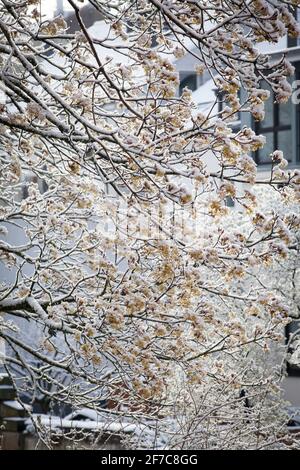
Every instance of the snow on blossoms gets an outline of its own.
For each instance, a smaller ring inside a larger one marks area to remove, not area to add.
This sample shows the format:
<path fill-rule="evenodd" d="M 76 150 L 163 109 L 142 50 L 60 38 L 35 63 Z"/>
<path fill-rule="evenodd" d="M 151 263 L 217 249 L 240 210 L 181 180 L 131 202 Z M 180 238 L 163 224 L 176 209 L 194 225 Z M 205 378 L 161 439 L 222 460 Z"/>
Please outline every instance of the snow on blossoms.
<path fill-rule="evenodd" d="M 102 412 L 103 403 L 110 404 L 106 419 L 125 418 L 139 425 L 145 421 L 155 429 L 165 431 L 168 448 L 285 448 L 293 445 L 292 438 L 287 437 L 280 388 L 282 371 L 271 352 L 283 342 L 282 333 L 295 306 L 291 291 L 293 282 L 289 267 L 298 248 L 300 176 L 298 170 L 291 170 L 281 149 L 270 154 L 270 173 L 262 180 L 251 153 L 263 148 L 266 139 L 247 126 L 238 129 L 232 125 L 238 113 L 248 113 L 257 121 L 263 121 L 265 104 L 270 97 L 261 87 L 266 81 L 279 104 L 288 101 L 291 91 L 289 80 L 295 71 L 286 59 L 274 61 L 256 49 L 257 42 L 276 42 L 286 33 L 298 38 L 300 31 L 292 10 L 299 2 L 282 1 L 278 7 L 268 0 L 241 1 L 221 0 L 190 2 L 157 0 L 113 3 L 87 2 L 104 18 L 88 28 L 76 2 L 69 1 L 79 31 L 72 33 L 67 20 L 59 16 L 43 21 L 35 2 L 0 2 L 1 89 L 6 95 L 0 112 L 0 263 L 4 274 L 0 286 L 0 337 L 5 344 L 7 369 L 12 376 L 17 369 L 21 390 L 26 389 L 34 403 L 37 392 L 59 406 L 89 407 Z M 176 59 L 184 60 L 188 53 L 194 54 L 196 73 L 210 76 L 225 105 L 221 110 L 214 104 L 206 111 L 199 112 L 187 87 L 180 92 Z M 287 269 L 290 288 L 287 296 L 269 280 L 272 273 L 278 270 L 278 261 Z M 278 199 L 272 208 L 261 205 L 258 188 L 265 188 Z M 233 211 L 228 206 L 228 199 L 236 205 Z"/>

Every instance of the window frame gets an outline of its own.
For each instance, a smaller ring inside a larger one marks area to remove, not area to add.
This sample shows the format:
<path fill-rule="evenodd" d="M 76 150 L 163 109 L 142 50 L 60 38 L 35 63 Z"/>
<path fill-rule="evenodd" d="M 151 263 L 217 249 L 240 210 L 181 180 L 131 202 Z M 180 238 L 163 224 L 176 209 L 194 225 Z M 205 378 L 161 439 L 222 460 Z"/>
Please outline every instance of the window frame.
<path fill-rule="evenodd" d="M 269 99 L 272 103 L 272 108 L 273 126 L 264 126 L 263 123 L 265 121 L 259 122 L 255 121 L 255 133 L 264 135 L 267 134 L 272 136 L 273 146 L 273 151 L 278 150 L 282 150 L 278 148 L 279 132 L 290 131 L 292 132 L 292 119 L 289 124 L 280 124 L 280 104 L 271 100 L 274 98 L 274 94 L 272 91 Z M 255 152 L 254 154 L 255 162 L 259 165 L 270 165 L 270 162 L 261 161 L 259 155 L 263 149 Z M 290 164 L 294 160 L 288 160 Z"/>
<path fill-rule="evenodd" d="M 268 135 L 272 136 L 273 142 L 273 151 L 278 149 L 284 152 L 284 148 L 278 148 L 278 142 L 279 132 L 286 131 L 291 131 L 292 147 L 291 159 L 288 159 L 286 155 L 285 156 L 289 164 L 289 168 L 299 167 L 300 161 L 300 104 L 295 104 L 291 103 L 290 124 L 280 124 L 279 116 L 280 108 L 280 104 L 274 102 L 273 91 L 269 99 L 271 101 L 273 108 L 273 126 L 264 126 L 264 121 L 258 122 L 251 118 L 252 123 L 251 127 L 255 130 L 256 134 Z M 269 169 L 272 164 L 271 160 L 268 162 L 261 161 L 258 154 L 265 149 L 260 149 L 252 154 L 254 160 L 260 169 Z M 295 68 L 295 73 L 292 78 L 292 82 L 300 79 L 300 60 L 298 60 L 291 63 Z"/>

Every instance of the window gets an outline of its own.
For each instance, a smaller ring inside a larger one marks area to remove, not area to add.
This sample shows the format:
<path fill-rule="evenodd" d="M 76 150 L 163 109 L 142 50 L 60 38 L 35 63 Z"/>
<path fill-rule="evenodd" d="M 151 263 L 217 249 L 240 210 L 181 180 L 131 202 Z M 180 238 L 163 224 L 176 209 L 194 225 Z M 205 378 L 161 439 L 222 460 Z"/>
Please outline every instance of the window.
<path fill-rule="evenodd" d="M 265 103 L 265 117 L 263 121 L 255 124 L 255 130 L 257 134 L 263 134 L 266 138 L 266 143 L 263 149 L 260 150 L 255 153 L 255 159 L 258 164 L 262 165 L 271 163 L 270 154 L 277 150 L 282 150 L 288 162 L 293 162 L 293 148 L 292 125 L 293 104 L 290 99 L 287 103 L 281 104 L 275 103 L 275 97 L 269 85 L 266 85 L 262 88 L 269 90 L 271 94 L 270 98 Z"/>
<path fill-rule="evenodd" d="M 263 121 L 253 123 L 254 130 L 258 134 L 263 134 L 266 138 L 266 143 L 264 147 L 253 154 L 256 163 L 262 166 L 271 164 L 270 154 L 277 150 L 282 150 L 286 159 L 291 166 L 299 165 L 300 159 L 300 119 L 299 90 L 300 76 L 300 62 L 294 62 L 293 65 L 295 68 L 295 75 L 289 80 L 293 88 L 293 96 L 285 103 L 281 104 L 275 103 L 275 97 L 273 92 L 268 84 L 264 83 L 263 88 L 269 90 L 271 94 L 270 98 L 265 103 L 265 117 Z"/>
<path fill-rule="evenodd" d="M 195 91 L 201 84 L 200 82 L 198 85 L 197 75 L 195 72 L 189 71 L 180 71 L 179 74 L 180 83 L 179 88 L 179 94 L 181 95 L 184 88 L 186 87 L 190 89 L 191 91 Z"/>
<path fill-rule="evenodd" d="M 287 325 L 285 330 L 286 336 L 286 343 L 289 343 L 288 352 L 291 356 L 296 351 L 297 345 L 296 343 L 300 341 L 300 320 L 294 320 Z M 300 376 L 300 361 L 294 364 L 293 361 L 287 361 L 287 372 L 289 376 Z M 299 349 L 299 344 L 298 347 Z"/>

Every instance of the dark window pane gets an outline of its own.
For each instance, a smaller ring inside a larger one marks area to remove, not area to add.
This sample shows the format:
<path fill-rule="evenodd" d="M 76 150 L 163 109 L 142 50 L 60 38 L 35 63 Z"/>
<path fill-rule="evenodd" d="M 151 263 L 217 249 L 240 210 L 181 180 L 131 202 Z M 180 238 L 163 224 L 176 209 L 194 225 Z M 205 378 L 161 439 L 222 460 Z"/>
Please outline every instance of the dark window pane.
<path fill-rule="evenodd" d="M 282 150 L 284 154 L 284 156 L 288 161 L 292 161 L 292 154 L 293 150 L 292 145 L 292 134 L 291 130 L 287 130 L 283 131 L 279 131 L 278 134 L 278 149 Z"/>
<path fill-rule="evenodd" d="M 274 135 L 272 132 L 268 133 L 266 133 L 262 132 L 263 136 L 264 134 L 266 138 L 266 143 L 264 147 L 258 152 L 258 163 L 271 163 L 270 154 L 273 153 L 274 149 L 274 144 L 273 140 Z"/>
<path fill-rule="evenodd" d="M 284 125 L 291 126 L 292 116 L 292 103 L 290 99 L 287 103 L 281 104 L 279 106 L 279 125 Z"/>
<path fill-rule="evenodd" d="M 181 95 L 183 88 L 188 87 L 191 91 L 195 91 L 197 87 L 197 77 L 196 73 L 190 72 L 180 72 L 180 83 L 179 90 Z"/>

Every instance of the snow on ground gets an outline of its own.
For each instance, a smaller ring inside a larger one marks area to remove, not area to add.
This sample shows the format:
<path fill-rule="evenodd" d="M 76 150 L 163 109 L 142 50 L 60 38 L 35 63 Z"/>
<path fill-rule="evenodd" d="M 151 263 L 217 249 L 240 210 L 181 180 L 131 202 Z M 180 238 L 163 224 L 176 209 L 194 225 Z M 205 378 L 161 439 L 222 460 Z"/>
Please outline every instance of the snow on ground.
<path fill-rule="evenodd" d="M 82 408 L 74 411 L 62 418 L 61 417 L 38 414 L 33 414 L 34 424 L 31 418 L 26 419 L 26 431 L 34 434 L 36 431 L 36 427 L 49 428 L 52 432 L 61 433 L 62 431 L 81 430 L 87 432 L 100 432 L 115 435 L 120 435 L 125 434 L 130 441 L 133 447 L 138 448 L 146 448 L 165 449 L 171 433 L 162 431 L 157 432 L 157 421 L 146 421 L 142 423 L 134 423 L 124 419 L 109 412 L 98 412 L 94 410 L 86 408 Z M 176 429 L 175 423 L 168 422 L 159 424 L 165 424 L 166 428 L 172 429 L 171 435 Z"/>
<path fill-rule="evenodd" d="M 4 401 L 3 404 L 4 405 L 17 411 L 21 411 L 25 409 L 30 410 L 31 410 L 31 406 L 30 405 L 22 404 L 15 400 L 7 400 L 9 401 Z"/>
<path fill-rule="evenodd" d="M 56 416 L 42 415 L 36 414 L 32 416 L 38 426 L 44 426 L 52 430 L 65 429 L 78 429 L 96 431 L 100 431 L 114 433 L 132 433 L 136 431 L 137 426 L 133 424 L 125 422 L 102 422 L 89 419 L 85 420 L 77 420 L 73 419 L 61 418 Z M 31 418 L 26 420 L 27 431 L 32 432 L 34 428 Z"/>

